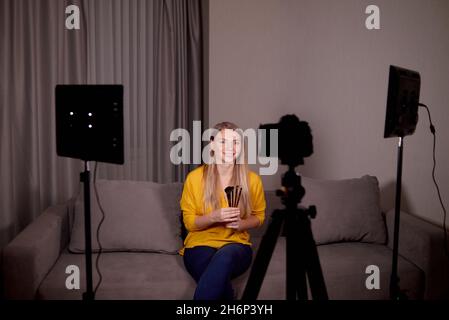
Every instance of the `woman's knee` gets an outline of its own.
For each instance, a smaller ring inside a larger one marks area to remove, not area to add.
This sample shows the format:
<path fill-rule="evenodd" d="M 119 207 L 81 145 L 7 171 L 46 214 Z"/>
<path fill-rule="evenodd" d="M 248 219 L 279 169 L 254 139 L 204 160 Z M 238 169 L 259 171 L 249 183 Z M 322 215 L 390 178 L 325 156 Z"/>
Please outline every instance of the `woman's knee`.
<path fill-rule="evenodd" d="M 243 244 L 239 243 L 234 243 L 223 246 L 217 253 L 221 252 L 224 254 L 228 254 L 233 256 L 237 258 L 238 259 L 244 259 L 250 257 L 252 257 L 252 250 L 250 246 L 248 245 Z"/>
<path fill-rule="evenodd" d="M 248 245 L 240 244 L 228 244 L 219 249 L 214 256 L 214 260 L 220 260 L 222 264 L 227 264 L 242 263 L 245 261 L 251 261 L 252 255 L 252 249 Z"/>
<path fill-rule="evenodd" d="M 184 256 L 183 258 L 184 264 L 187 270 L 193 277 L 198 282 L 199 278 L 205 270 L 216 252 L 215 248 L 204 246 L 198 246 L 191 248 L 186 248 L 184 252 Z"/>

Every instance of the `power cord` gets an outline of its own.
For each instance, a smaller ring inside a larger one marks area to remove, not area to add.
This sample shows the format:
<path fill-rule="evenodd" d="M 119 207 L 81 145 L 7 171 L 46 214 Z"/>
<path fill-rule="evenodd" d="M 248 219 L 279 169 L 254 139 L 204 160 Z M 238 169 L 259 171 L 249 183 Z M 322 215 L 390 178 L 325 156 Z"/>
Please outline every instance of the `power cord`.
<path fill-rule="evenodd" d="M 97 227 L 96 233 L 96 237 L 99 248 L 99 250 L 98 254 L 96 258 L 96 270 L 99 276 L 99 280 L 94 290 L 94 297 L 102 281 L 102 275 L 99 266 L 99 259 L 102 253 L 103 248 L 102 247 L 100 240 L 100 236 L 99 235 L 101 226 L 103 223 L 105 219 L 105 214 L 100 201 L 96 185 L 97 171 L 98 162 L 96 160 L 95 164 L 94 173 L 94 180 L 93 184 L 96 198 L 98 204 L 101 212 L 102 213 L 102 217 Z"/>
<path fill-rule="evenodd" d="M 426 104 L 419 103 L 419 106 L 425 108 L 428 114 L 430 125 L 430 130 L 433 135 L 433 162 L 432 177 L 437 190 L 438 195 L 440 203 L 442 207 L 444 213 L 443 217 L 443 221 L 444 243 L 444 247 L 446 255 L 449 259 L 449 252 L 447 238 L 446 220 L 447 212 L 446 214 L 446 209 L 443 203 L 438 185 L 435 178 L 435 174 L 436 160 L 435 155 L 436 139 L 435 128 L 432 122 L 430 113 L 429 109 Z"/>

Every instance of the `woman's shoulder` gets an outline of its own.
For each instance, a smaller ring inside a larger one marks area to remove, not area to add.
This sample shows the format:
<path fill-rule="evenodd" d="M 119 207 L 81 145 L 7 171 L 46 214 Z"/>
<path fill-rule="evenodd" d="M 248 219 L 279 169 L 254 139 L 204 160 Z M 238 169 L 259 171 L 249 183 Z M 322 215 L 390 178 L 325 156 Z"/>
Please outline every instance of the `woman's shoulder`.
<path fill-rule="evenodd" d="M 255 172 L 251 170 L 248 171 L 248 175 L 249 183 L 252 184 L 257 184 L 262 183 L 262 180 L 260 176 Z"/>
<path fill-rule="evenodd" d="M 198 181 L 202 179 L 204 169 L 204 165 L 202 165 L 189 172 L 186 178 L 186 179 L 194 181 Z"/>

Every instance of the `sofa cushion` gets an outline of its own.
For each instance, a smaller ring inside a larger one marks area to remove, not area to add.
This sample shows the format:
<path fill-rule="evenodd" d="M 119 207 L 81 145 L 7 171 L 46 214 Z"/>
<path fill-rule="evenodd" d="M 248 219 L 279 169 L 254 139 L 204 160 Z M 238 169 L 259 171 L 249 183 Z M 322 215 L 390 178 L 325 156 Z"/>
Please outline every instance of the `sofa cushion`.
<path fill-rule="evenodd" d="M 323 180 L 310 178 L 302 176 L 302 184 L 305 189 L 305 194 L 300 204 L 305 207 L 316 205 L 317 216 L 311 220 L 313 236 L 317 244 L 321 244 L 350 241 L 372 243 L 385 244 L 387 239 L 386 228 L 380 206 L 380 195 L 378 181 L 374 176 L 365 175 L 360 178 L 337 180 Z M 266 191 L 267 209 L 266 214 L 269 218 L 273 210 L 280 208 L 284 208 L 279 197 L 272 191 Z M 264 234 L 270 219 L 267 219 L 263 227 L 250 232 L 255 238 Z"/>
<path fill-rule="evenodd" d="M 323 245 L 317 246 L 318 253 L 328 295 L 330 300 L 339 300 L 343 299 L 358 300 L 389 299 L 389 285 L 391 270 L 392 252 L 386 245 L 348 242 Z M 285 237 L 280 237 L 277 242 L 264 279 L 258 298 L 262 300 L 272 300 L 285 299 L 286 285 L 286 244 Z M 424 285 L 424 275 L 421 269 L 401 256 L 398 256 L 398 273 L 400 277 L 400 286 L 409 299 L 421 299 Z M 365 284 L 370 273 L 366 273 L 366 268 L 371 265 L 379 266 L 380 289 L 367 289 Z M 244 290 L 249 273 L 245 273 L 245 278 L 235 284 L 239 299 Z M 301 254 L 300 259 L 307 258 Z M 312 297 L 309 290 L 309 299 Z M 256 245 L 259 240 L 255 240 Z"/>
<path fill-rule="evenodd" d="M 102 281 L 96 294 L 96 300 L 147 300 L 151 299 L 184 300 L 192 299 L 195 288 L 195 281 L 186 270 L 181 256 L 143 252 L 114 252 L 102 254 L 99 260 L 99 265 L 102 276 Z M 41 284 L 37 293 L 37 298 L 45 300 L 80 300 L 86 287 L 84 255 L 63 252 L 53 268 Z M 65 268 L 70 265 L 78 266 L 80 273 L 80 290 L 69 290 L 64 286 L 68 275 Z M 98 282 L 99 277 L 94 264 L 93 269 L 93 282 L 94 288 Z M 93 261 L 96 261 L 96 254 L 93 254 Z"/>
<path fill-rule="evenodd" d="M 341 180 L 320 180 L 303 177 L 302 180 L 306 193 L 302 202 L 303 206 L 316 205 L 317 215 L 312 224 L 312 228 L 317 244 L 347 241 L 357 241 L 371 243 L 385 244 L 387 239 L 386 229 L 380 206 L 380 196 L 378 180 L 373 176 L 365 175 L 360 178 L 347 179 Z"/>
<path fill-rule="evenodd" d="M 100 230 L 100 240 L 103 251 L 143 251 L 176 254 L 183 242 L 180 237 L 179 204 L 182 188 L 182 183 L 161 184 L 145 181 L 107 180 L 97 179 L 96 184 L 99 199 L 105 214 L 105 218 Z M 84 253 L 84 204 L 82 191 L 76 200 L 74 208 L 74 220 L 69 247 L 70 251 L 76 253 Z M 92 235 L 92 250 L 97 252 L 99 248 L 96 237 L 96 231 L 102 215 L 91 183 L 91 213 Z"/>

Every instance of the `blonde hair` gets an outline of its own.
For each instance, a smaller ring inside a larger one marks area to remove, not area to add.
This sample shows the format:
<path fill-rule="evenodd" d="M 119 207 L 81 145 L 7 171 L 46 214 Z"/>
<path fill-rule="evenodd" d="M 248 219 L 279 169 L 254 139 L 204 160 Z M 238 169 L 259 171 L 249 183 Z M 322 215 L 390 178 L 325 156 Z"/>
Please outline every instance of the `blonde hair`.
<path fill-rule="evenodd" d="M 241 156 L 244 161 L 234 161 L 233 171 L 230 183 L 233 185 L 238 185 L 242 187 L 241 196 L 238 206 L 240 209 L 242 219 L 248 218 L 252 211 L 251 202 L 249 198 L 249 187 L 248 178 L 249 170 L 247 165 L 244 140 L 242 139 Z M 220 197 L 223 191 L 221 188 L 217 166 L 214 159 L 210 164 L 204 164 L 203 178 L 204 186 L 204 213 L 208 207 L 215 210 L 220 208 Z M 230 129 L 234 130 L 239 129 L 238 126 L 230 122 L 221 122 L 213 127 L 219 131 L 226 129 Z"/>

